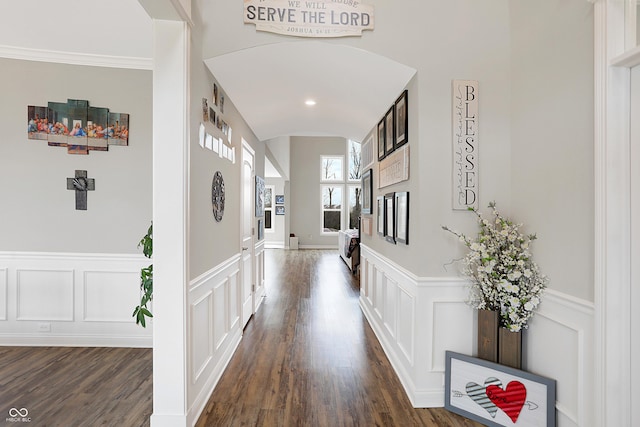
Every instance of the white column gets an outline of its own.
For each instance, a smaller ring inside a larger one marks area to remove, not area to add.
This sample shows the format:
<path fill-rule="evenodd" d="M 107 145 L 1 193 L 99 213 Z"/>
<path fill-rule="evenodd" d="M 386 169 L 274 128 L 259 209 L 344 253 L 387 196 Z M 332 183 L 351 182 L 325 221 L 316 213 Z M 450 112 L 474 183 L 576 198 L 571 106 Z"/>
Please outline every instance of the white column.
<path fill-rule="evenodd" d="M 188 174 L 189 60 L 190 32 L 187 22 L 154 20 L 153 123 L 153 217 L 154 232 L 153 367 L 153 413 L 151 417 L 151 427 L 186 427 L 188 407 L 187 400 L 188 381 L 187 372 L 188 363 L 186 294 L 188 285 L 187 242 Z"/>
<path fill-rule="evenodd" d="M 595 225 L 595 294 L 596 368 L 594 386 L 595 418 L 590 425 L 597 426 L 630 426 L 631 398 L 630 369 L 631 365 L 630 326 L 631 317 L 630 294 L 630 235 L 631 231 L 630 214 L 630 166 L 629 162 L 630 74 L 628 69 L 610 65 L 613 58 L 624 53 L 625 48 L 624 41 L 625 3 L 621 1 L 597 0 L 594 7 L 595 41 Z"/>

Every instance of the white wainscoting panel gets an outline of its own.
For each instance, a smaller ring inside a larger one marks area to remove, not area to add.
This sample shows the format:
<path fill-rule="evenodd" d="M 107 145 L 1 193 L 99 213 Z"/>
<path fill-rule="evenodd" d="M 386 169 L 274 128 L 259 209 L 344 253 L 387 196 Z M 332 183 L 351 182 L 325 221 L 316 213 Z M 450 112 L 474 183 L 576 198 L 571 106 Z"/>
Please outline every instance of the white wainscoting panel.
<path fill-rule="evenodd" d="M 74 270 L 25 270 L 17 269 L 17 320 L 28 321 L 74 321 Z"/>
<path fill-rule="evenodd" d="M 7 305 L 8 301 L 7 294 L 7 276 L 8 272 L 7 268 L 0 268 L 0 320 L 7 320 Z"/>
<path fill-rule="evenodd" d="M 397 331 L 398 315 L 398 306 L 399 290 L 396 284 L 390 283 L 390 286 L 387 286 L 385 290 L 385 295 L 384 299 L 385 303 L 385 308 L 384 323 L 387 331 L 391 338 L 396 337 Z"/>
<path fill-rule="evenodd" d="M 240 327 L 240 283 L 239 279 L 241 256 L 238 254 L 191 281 L 189 285 L 188 300 L 191 315 L 189 319 L 188 329 L 190 360 L 188 395 L 188 417 L 190 425 L 194 424 L 207 402 L 210 395 L 230 360 L 242 337 L 242 331 Z"/>
<path fill-rule="evenodd" d="M 84 306 L 83 321 L 136 323 L 132 315 L 133 307 L 139 306 L 141 293 L 139 286 L 140 278 L 140 272 L 102 271 L 84 271 Z"/>
<path fill-rule="evenodd" d="M 255 285 L 255 301 L 254 312 L 257 312 L 265 297 L 266 297 L 265 282 L 265 241 L 260 241 L 255 246 L 255 257 L 254 261 L 255 273 L 254 281 Z"/>
<path fill-rule="evenodd" d="M 103 346 L 152 347 L 152 320 L 148 321 L 146 329 L 136 325 L 131 313 L 140 300 L 139 277 L 141 268 L 149 265 L 151 261 L 138 254 L 99 254 L 0 252 L 0 345 L 69 346 Z"/>
<path fill-rule="evenodd" d="M 193 335 L 191 338 L 193 343 L 192 350 L 192 377 L 197 381 L 205 369 L 212 357 L 213 351 L 213 346 L 208 326 L 211 322 L 210 316 L 212 312 L 212 292 L 208 292 L 190 306 L 192 330 Z"/>
<path fill-rule="evenodd" d="M 559 426 L 588 426 L 595 419 L 593 395 L 594 379 L 594 315 L 595 311 L 593 303 L 565 295 L 547 288 L 538 312 L 533 318 L 526 333 L 524 354 L 527 370 L 540 375 L 555 379 L 557 383 L 557 407 L 559 418 L 566 420 Z"/>
<path fill-rule="evenodd" d="M 227 298 L 229 281 L 227 277 L 225 280 L 217 284 L 213 289 L 213 310 L 211 314 L 213 315 L 213 321 L 212 326 L 213 330 L 213 334 L 214 351 L 219 349 L 223 345 L 229 329 L 229 325 L 231 321 L 228 317 L 228 312 L 227 308 L 229 303 Z"/>
<path fill-rule="evenodd" d="M 434 300 L 431 306 L 433 308 L 432 315 L 433 328 L 432 337 L 432 361 L 431 370 L 435 372 L 445 372 L 445 351 L 450 350 L 462 353 L 473 354 L 468 352 L 473 345 L 477 336 L 474 332 L 476 325 L 474 313 L 464 301 L 440 301 Z M 461 330 L 459 325 L 469 325 L 469 327 Z"/>
<path fill-rule="evenodd" d="M 415 338 L 416 312 L 416 299 L 417 295 L 413 294 L 403 288 L 398 288 L 399 292 L 398 306 L 397 310 L 398 314 L 398 323 L 397 344 L 409 365 L 413 365 L 414 359 L 414 347 L 416 342 Z M 397 283 L 390 279 L 387 283 L 392 286 L 397 288 Z"/>
<path fill-rule="evenodd" d="M 476 349 L 476 312 L 467 305 L 467 281 L 459 277 L 423 278 L 414 275 L 361 243 L 361 287 L 360 306 L 381 343 L 414 407 L 439 407 L 444 405 L 445 350 L 450 350 L 474 356 Z M 594 396 L 594 362 L 593 358 L 594 304 L 548 289 L 538 311 L 524 335 L 523 364 L 527 371 L 557 380 L 557 404 L 559 427 L 588 426 L 593 418 Z"/>

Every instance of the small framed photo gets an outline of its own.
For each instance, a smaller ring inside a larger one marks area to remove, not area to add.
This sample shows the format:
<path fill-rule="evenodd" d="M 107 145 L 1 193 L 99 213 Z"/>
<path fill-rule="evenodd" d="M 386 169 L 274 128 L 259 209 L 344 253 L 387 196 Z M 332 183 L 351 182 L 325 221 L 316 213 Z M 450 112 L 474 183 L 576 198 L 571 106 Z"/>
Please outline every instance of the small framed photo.
<path fill-rule="evenodd" d="M 396 230 L 395 236 L 396 241 L 408 245 L 409 243 L 409 192 L 395 192 Z"/>
<path fill-rule="evenodd" d="M 377 199 L 377 231 L 379 235 L 384 236 L 385 227 L 384 214 L 384 196 L 378 196 Z"/>
<path fill-rule="evenodd" d="M 385 155 L 385 120 L 383 119 L 378 123 L 377 128 L 378 151 L 378 159 L 379 161 L 383 159 L 384 159 Z"/>
<path fill-rule="evenodd" d="M 395 119 L 394 114 L 395 110 L 395 106 L 392 106 L 386 114 L 384 119 L 385 123 L 385 156 L 389 154 L 394 151 L 395 127 Z"/>
<path fill-rule="evenodd" d="M 264 216 L 265 200 L 265 182 L 263 178 L 259 176 L 255 176 L 255 216 L 260 217 Z"/>
<path fill-rule="evenodd" d="M 213 86 L 212 101 L 213 105 L 218 105 L 218 87 L 217 83 L 214 83 Z"/>
<path fill-rule="evenodd" d="M 385 239 L 389 242 L 394 244 L 396 243 L 395 234 L 395 192 L 385 194 L 384 199 L 384 214 L 385 226 L 384 233 Z"/>
<path fill-rule="evenodd" d="M 408 142 L 408 111 L 407 107 L 408 97 L 408 92 L 406 89 L 395 102 L 395 128 L 394 149 L 399 147 Z"/>
<path fill-rule="evenodd" d="M 208 102 L 207 98 L 202 98 L 202 115 L 203 122 L 205 122 L 209 121 L 209 109 Z"/>
<path fill-rule="evenodd" d="M 281 205 L 278 205 L 275 207 L 276 211 L 276 215 L 285 215 L 285 207 Z"/>
<path fill-rule="evenodd" d="M 276 195 L 275 197 L 275 201 L 276 205 L 283 205 L 285 201 L 284 195 Z"/>
<path fill-rule="evenodd" d="M 372 174 L 372 169 L 368 169 L 363 175 L 362 180 L 362 203 L 361 214 L 372 214 L 372 205 L 373 201 L 372 199 L 373 195 Z"/>
<path fill-rule="evenodd" d="M 556 423 L 555 403 L 556 399 L 556 381 L 513 368 L 449 351 L 445 352 L 445 409 L 489 426 L 534 426 L 555 427 Z"/>

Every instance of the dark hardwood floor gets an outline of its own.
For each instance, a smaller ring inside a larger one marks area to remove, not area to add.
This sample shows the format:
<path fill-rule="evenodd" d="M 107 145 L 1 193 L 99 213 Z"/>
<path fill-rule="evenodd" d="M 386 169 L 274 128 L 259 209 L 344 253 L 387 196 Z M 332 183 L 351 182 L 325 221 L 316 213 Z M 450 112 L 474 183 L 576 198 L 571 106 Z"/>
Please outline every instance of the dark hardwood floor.
<path fill-rule="evenodd" d="M 0 347 L 0 426 L 63 427 L 90 426 L 149 426 L 149 420 L 152 410 L 152 351 L 148 349 L 110 348 L 29 347 Z M 7 422 L 11 408 L 26 409 L 31 422 Z"/>
<path fill-rule="evenodd" d="M 477 426 L 481 425 L 441 409 L 417 409 L 413 408 L 371 328 L 366 321 L 358 305 L 359 285 L 335 251 L 305 250 L 301 251 L 266 250 L 266 282 L 267 298 L 247 327 L 242 341 L 231 362 L 214 391 L 196 426 Z"/>
<path fill-rule="evenodd" d="M 244 337 L 197 423 L 198 427 L 213 426 L 480 426 L 443 409 L 414 409 L 358 305 L 358 284 L 335 251 L 298 251 L 266 250 L 266 280 L 267 298 L 247 327 Z M 26 425 L 41 427 L 111 426 L 126 427 L 148 426 L 152 407 L 152 354 L 151 349 L 93 348 L 0 347 L 0 425 Z M 6 422 L 10 408 L 27 408 L 31 422 L 27 424 Z"/>

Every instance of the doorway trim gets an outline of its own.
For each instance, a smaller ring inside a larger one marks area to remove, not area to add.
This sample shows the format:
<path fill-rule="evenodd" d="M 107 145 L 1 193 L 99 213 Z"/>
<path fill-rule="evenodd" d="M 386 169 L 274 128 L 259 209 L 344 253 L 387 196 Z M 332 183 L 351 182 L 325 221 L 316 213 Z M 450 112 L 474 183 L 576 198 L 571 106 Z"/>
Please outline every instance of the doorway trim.
<path fill-rule="evenodd" d="M 595 351 L 596 369 L 594 381 L 595 399 L 597 403 L 593 425 L 631 425 L 631 380 L 629 375 L 631 363 L 631 308 L 630 304 L 631 286 L 631 197 L 630 193 L 631 167 L 629 159 L 630 147 L 630 72 L 631 64 L 640 62 L 640 55 L 625 51 L 625 43 L 628 33 L 625 29 L 625 1 L 596 0 L 594 4 L 594 90 L 594 138 L 595 214 L 594 252 Z"/>

